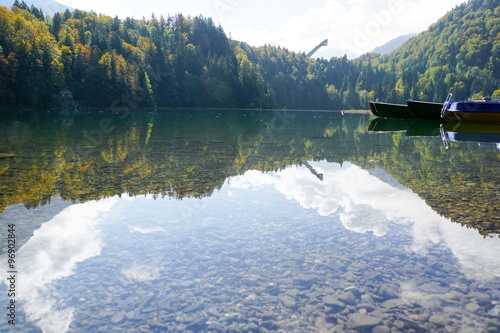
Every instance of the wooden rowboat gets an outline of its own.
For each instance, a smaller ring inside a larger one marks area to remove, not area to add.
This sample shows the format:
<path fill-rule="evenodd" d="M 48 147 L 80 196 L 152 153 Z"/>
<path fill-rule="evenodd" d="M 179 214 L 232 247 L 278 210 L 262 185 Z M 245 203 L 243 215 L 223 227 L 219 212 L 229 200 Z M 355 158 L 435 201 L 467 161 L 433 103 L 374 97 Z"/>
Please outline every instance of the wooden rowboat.
<path fill-rule="evenodd" d="M 441 114 L 443 106 L 443 103 L 428 102 L 422 101 L 418 101 L 408 100 L 407 103 L 410 113 L 412 113 L 415 118 L 422 119 L 435 119 L 437 120 L 442 119 Z"/>
<path fill-rule="evenodd" d="M 384 103 L 380 102 L 370 102 L 369 104 L 371 112 L 375 115 L 380 117 L 387 118 L 415 119 L 415 118 L 409 110 L 408 106 L 403 104 Z"/>

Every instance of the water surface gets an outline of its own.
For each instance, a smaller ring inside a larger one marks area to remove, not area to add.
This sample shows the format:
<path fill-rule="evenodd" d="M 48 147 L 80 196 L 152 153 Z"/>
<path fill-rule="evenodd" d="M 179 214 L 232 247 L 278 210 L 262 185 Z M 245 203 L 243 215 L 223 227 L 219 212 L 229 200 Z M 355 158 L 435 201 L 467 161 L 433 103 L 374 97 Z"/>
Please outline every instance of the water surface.
<path fill-rule="evenodd" d="M 0 331 L 25 332 L 185 332 L 273 331 L 302 332 L 410 332 L 492 332 L 500 330 L 499 204 L 500 156 L 496 143 L 448 139 L 441 135 L 459 129 L 433 122 L 374 123 L 370 115 L 315 112 L 188 110 L 170 110 L 100 113 L 3 113 L 0 117 L 0 225 L 6 233 L 10 223 L 16 225 L 16 329 L 8 323 L 7 310 L 0 321 Z M 1 276 L 7 278 L 7 247 L 1 248 Z M 7 284 L 0 284 L 0 302 L 7 305 L 10 300 Z"/>

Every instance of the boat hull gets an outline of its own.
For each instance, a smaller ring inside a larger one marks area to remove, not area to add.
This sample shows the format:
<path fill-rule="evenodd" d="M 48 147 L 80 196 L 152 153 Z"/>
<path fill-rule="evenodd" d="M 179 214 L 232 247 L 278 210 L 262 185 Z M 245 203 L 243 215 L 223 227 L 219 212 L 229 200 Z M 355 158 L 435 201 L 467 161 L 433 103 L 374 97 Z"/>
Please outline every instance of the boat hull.
<path fill-rule="evenodd" d="M 373 115 L 378 116 L 379 116 L 379 115 L 376 109 L 375 104 L 374 102 L 369 102 L 369 106 L 370 110 L 371 111 Z"/>
<path fill-rule="evenodd" d="M 441 112 L 442 114 L 443 103 L 439 103 L 420 101 L 412 101 L 408 100 L 407 103 L 410 112 L 415 118 L 422 119 L 433 119 L 438 120 L 442 119 Z"/>
<path fill-rule="evenodd" d="M 414 119 L 415 118 L 409 110 L 408 106 L 403 104 L 397 104 L 377 102 L 370 102 L 370 109 L 374 108 L 375 112 L 372 109 L 372 113 L 380 117 L 389 118 Z"/>
<path fill-rule="evenodd" d="M 444 113 L 444 117 L 450 121 L 484 122 L 500 122 L 500 102 L 485 102 L 481 101 L 477 102 L 473 101 L 466 101 L 464 102 L 453 102 L 449 104 L 446 108 Z"/>

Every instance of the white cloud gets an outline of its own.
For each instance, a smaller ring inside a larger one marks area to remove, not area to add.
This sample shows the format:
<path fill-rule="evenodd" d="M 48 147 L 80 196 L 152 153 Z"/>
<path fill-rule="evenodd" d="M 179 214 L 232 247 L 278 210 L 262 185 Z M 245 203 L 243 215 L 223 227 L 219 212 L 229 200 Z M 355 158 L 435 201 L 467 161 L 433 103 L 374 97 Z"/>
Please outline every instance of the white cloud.
<path fill-rule="evenodd" d="M 241 176 L 232 178 L 229 184 L 231 188 L 259 189 L 264 185 L 272 185 L 288 199 L 298 202 L 303 208 L 316 210 L 320 216 L 329 216 L 337 212 L 345 228 L 359 233 L 372 232 L 378 236 L 382 236 L 387 233 L 389 221 L 396 223 L 411 223 L 422 219 L 428 221 L 435 222 L 443 219 L 438 216 L 415 194 L 409 190 L 397 188 L 386 183 L 371 175 L 360 167 L 347 163 L 343 165 L 323 162 L 319 163 L 310 162 L 318 173 L 323 174 L 323 180 L 318 179 L 306 166 L 288 168 L 278 173 L 266 174 L 255 171 L 250 171 Z"/>
<path fill-rule="evenodd" d="M 485 279 L 487 280 L 500 277 L 500 267 L 498 264 L 498 255 L 500 248 L 498 238 L 484 238 L 478 234 L 477 230 L 465 228 L 458 224 L 439 224 L 440 231 L 444 241 L 454 255 L 462 265 L 464 274 L 470 279 L 480 280 Z"/>
<path fill-rule="evenodd" d="M 265 173 L 250 171 L 243 175 L 232 178 L 228 184 L 230 188 L 240 188 L 250 190 L 261 189 L 264 185 L 273 186 L 289 200 L 296 201 L 303 208 L 316 210 L 319 215 L 324 216 L 337 215 L 345 228 L 358 233 L 372 232 L 375 236 L 383 237 L 393 224 L 412 225 L 413 241 L 407 250 L 425 256 L 428 249 L 436 244 L 441 244 L 450 249 L 461 265 L 460 270 L 469 278 L 479 280 L 500 277 L 500 268 L 497 264 L 497 255 L 500 250 L 498 239 L 484 239 L 476 230 L 465 228 L 437 214 L 416 194 L 409 190 L 389 184 L 372 175 L 367 171 L 349 163 L 340 164 L 323 162 L 309 162 L 316 172 L 323 175 L 323 180 L 318 179 L 306 166 L 291 167 L 277 173 Z"/>
<path fill-rule="evenodd" d="M 375 1 L 349 1 L 345 4 L 340 1 L 330 0 L 323 2 L 322 6 L 310 8 L 306 11 L 292 17 L 277 29 L 270 30 L 261 25 L 257 28 L 246 26 L 235 26 L 229 25 L 235 39 L 243 40 L 255 45 L 262 45 L 266 43 L 283 46 L 291 50 L 307 52 L 324 39 L 329 39 L 329 45 L 318 51 L 317 55 L 341 56 L 345 54 L 352 58 L 367 52 L 399 36 L 423 31 L 460 1 L 452 0 L 441 2 L 437 5 L 428 0 L 414 1 L 381 0 Z M 434 8 L 430 13 L 427 8 Z"/>
<path fill-rule="evenodd" d="M 248 189 L 257 190 L 261 189 L 264 185 L 273 185 L 275 181 L 275 176 L 271 174 L 255 170 L 249 170 L 243 175 L 234 177 L 229 180 L 229 184 L 231 188 L 242 189 Z"/>
<path fill-rule="evenodd" d="M 139 282 L 155 280 L 159 277 L 159 269 L 157 265 L 150 265 L 138 264 L 135 262 L 133 262 L 130 267 L 122 271 L 125 277 L 131 280 L 139 281 Z"/>
<path fill-rule="evenodd" d="M 158 232 L 165 232 L 166 230 L 162 227 L 159 226 L 143 227 L 132 226 L 128 225 L 129 228 L 131 232 L 134 232 L 144 234 L 148 234 Z"/>
<path fill-rule="evenodd" d="M 51 220 L 43 224 L 17 253 L 18 273 L 18 281 L 16 296 L 16 300 L 22 304 L 28 320 L 36 322 L 43 332 L 66 332 L 72 320 L 74 309 L 58 299 L 57 291 L 53 290 L 52 285 L 55 281 L 72 275 L 77 264 L 100 254 L 102 243 L 99 224 L 103 219 L 104 213 L 108 212 L 117 200 L 108 199 L 98 202 L 93 202 L 71 206 L 62 211 Z"/>

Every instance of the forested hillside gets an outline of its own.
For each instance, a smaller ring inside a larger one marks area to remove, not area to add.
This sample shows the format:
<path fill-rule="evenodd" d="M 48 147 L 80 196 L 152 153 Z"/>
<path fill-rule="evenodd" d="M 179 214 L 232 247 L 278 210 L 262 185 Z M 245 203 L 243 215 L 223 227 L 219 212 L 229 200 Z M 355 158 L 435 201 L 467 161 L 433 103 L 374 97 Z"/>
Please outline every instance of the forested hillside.
<path fill-rule="evenodd" d="M 123 20 L 82 10 L 66 11 L 47 18 L 40 10 L 17 1 L 11 9 L 0 7 L 0 106 L 42 107 L 57 106 L 60 101 L 60 90 L 68 88 L 78 104 L 85 107 L 128 108 L 156 106 L 161 107 L 220 107 L 312 109 L 339 109 L 366 108 L 367 102 L 373 99 L 395 102 L 401 102 L 409 98 L 442 101 L 451 90 L 458 99 L 491 94 L 500 87 L 500 6 L 497 0 L 473 0 L 456 8 L 423 33 L 405 43 L 402 47 L 388 55 L 368 54 L 354 60 L 344 58 L 312 59 L 280 47 L 269 46 L 255 47 L 229 39 L 222 28 L 206 17 L 164 16 L 139 19 L 127 18 Z"/>
<path fill-rule="evenodd" d="M 457 99 L 476 98 L 485 95 L 493 95 L 496 90 L 500 88 L 500 2 L 496 0 L 474 0 L 455 8 L 433 25 L 425 32 L 412 39 L 391 54 L 371 61 L 387 69 L 398 73 L 395 91 L 389 95 L 390 99 L 401 101 L 409 98 L 440 101 L 444 99 L 448 92 L 452 92 Z"/>

